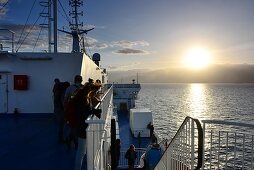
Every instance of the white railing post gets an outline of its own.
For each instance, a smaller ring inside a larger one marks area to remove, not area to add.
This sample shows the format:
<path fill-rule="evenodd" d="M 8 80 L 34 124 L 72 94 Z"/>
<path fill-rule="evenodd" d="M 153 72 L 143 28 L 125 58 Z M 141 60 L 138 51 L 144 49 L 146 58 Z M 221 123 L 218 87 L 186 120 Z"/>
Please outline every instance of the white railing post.
<path fill-rule="evenodd" d="M 205 166 L 204 162 L 205 158 L 204 160 L 205 154 L 205 145 L 203 145 L 203 152 L 202 156 L 203 154 L 202 163 L 202 170 L 204 170 L 204 164 Z M 206 131 L 205 127 L 205 123 L 203 123 L 203 140 L 205 144 L 205 129 Z"/>
<path fill-rule="evenodd" d="M 234 140 L 235 138 L 234 145 L 234 161 L 236 158 L 236 141 L 237 141 L 236 137 L 236 133 L 235 131 L 234 135 L 235 133 L 234 138 L 235 136 Z M 235 167 L 235 160 L 234 162 L 234 169 Z"/>
<path fill-rule="evenodd" d="M 226 132 L 226 156 L 225 160 L 226 158 L 225 162 L 226 161 L 225 165 L 227 168 L 228 158 L 228 132 Z"/>
<path fill-rule="evenodd" d="M 211 131 L 210 135 L 211 133 L 210 138 L 210 155 L 212 155 L 212 147 L 213 135 L 213 131 L 211 129 Z M 210 170 L 211 168 L 212 156 L 210 156 Z"/>
<path fill-rule="evenodd" d="M 243 134 L 243 154 L 242 165 L 242 169 L 244 169 L 244 165 L 245 155 L 245 134 Z"/>
<path fill-rule="evenodd" d="M 253 150 L 253 142 L 254 136 L 252 135 L 251 148 L 252 148 L 251 155 L 252 155 L 251 158 L 251 170 L 253 170 L 253 153 L 254 155 Z"/>
<path fill-rule="evenodd" d="M 91 168 L 89 169 L 93 168 L 93 153 L 91 149 L 91 145 L 93 148 L 93 143 L 91 139 L 91 133 L 92 133 L 87 127 L 87 133 L 86 131 L 87 135 L 87 143 L 86 141 L 87 147 L 87 168 Z"/>
<path fill-rule="evenodd" d="M 220 135 L 221 131 L 219 131 L 218 142 L 218 149 L 217 147 L 218 151 L 218 169 L 220 169 Z"/>
<path fill-rule="evenodd" d="M 191 120 L 191 170 L 195 169 L 194 168 L 194 146 L 195 148 L 194 143 L 194 134 L 195 136 L 194 131 L 194 120 Z"/>

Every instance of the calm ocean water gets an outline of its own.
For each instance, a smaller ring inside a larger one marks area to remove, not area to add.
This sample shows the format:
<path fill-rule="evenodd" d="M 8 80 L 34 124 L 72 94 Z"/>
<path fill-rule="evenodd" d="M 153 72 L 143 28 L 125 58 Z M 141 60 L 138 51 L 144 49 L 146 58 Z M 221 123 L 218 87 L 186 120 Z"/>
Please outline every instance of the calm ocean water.
<path fill-rule="evenodd" d="M 154 126 L 157 133 L 161 137 L 167 135 L 171 139 L 187 115 L 201 120 L 206 119 L 214 119 L 235 121 L 249 123 L 254 123 L 254 84 L 141 84 L 142 89 L 139 94 L 139 98 L 136 102 L 136 106 L 149 108 L 153 113 Z"/>

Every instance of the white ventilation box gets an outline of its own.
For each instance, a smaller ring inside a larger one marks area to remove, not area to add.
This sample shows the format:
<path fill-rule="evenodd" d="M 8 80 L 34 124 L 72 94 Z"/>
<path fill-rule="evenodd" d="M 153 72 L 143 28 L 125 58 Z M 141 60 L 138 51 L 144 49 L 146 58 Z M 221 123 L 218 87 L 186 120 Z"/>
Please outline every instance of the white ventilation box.
<path fill-rule="evenodd" d="M 138 137 L 139 132 L 140 134 L 140 136 L 143 137 L 150 137 L 150 131 L 147 127 L 150 122 L 153 124 L 152 112 L 149 109 L 145 108 L 133 108 L 135 109 L 130 109 L 130 127 L 131 131 L 134 136 L 134 137 Z"/>

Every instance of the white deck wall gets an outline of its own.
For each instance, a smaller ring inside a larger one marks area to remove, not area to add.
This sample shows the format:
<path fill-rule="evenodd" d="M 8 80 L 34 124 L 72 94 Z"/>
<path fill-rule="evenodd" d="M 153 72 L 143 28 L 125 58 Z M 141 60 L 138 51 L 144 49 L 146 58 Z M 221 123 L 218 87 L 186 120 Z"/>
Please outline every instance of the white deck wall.
<path fill-rule="evenodd" d="M 97 76 L 91 78 L 99 78 L 98 74 L 101 70 L 96 70 L 97 66 L 91 61 L 89 57 L 85 56 L 83 57 L 81 53 L 60 53 L 56 54 L 52 53 L 18 53 L 13 56 L 2 54 L 0 54 L 0 74 L 7 76 L 8 87 L 7 99 L 8 113 L 13 113 L 16 107 L 20 113 L 53 113 L 53 103 L 52 90 L 54 83 L 54 79 L 58 78 L 62 81 L 68 81 L 73 84 L 73 79 L 75 75 L 80 74 L 84 77 L 85 82 L 89 74 L 93 74 Z M 28 90 L 21 91 L 19 90 L 14 90 L 13 79 L 13 75 L 27 75 L 29 80 L 28 81 Z M 38 59 L 45 57 L 52 59 L 46 60 Z M 34 57 L 38 60 L 24 59 L 25 58 L 31 58 Z M 90 70 L 95 70 L 96 73 L 89 71 L 85 73 L 87 69 Z M 82 61 L 86 63 L 83 65 L 81 73 L 81 70 Z"/>

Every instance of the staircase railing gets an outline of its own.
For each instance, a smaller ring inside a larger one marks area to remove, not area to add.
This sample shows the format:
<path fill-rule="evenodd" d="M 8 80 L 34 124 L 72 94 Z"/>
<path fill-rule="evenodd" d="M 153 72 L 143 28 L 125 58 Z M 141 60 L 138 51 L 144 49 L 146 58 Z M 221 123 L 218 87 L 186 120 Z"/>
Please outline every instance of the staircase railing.
<path fill-rule="evenodd" d="M 161 159 L 155 168 L 155 170 L 191 170 L 195 169 L 196 170 L 201 168 L 202 167 L 203 140 L 203 131 L 200 123 L 199 120 L 191 118 L 192 117 L 186 117 L 182 124 L 173 138 L 169 144 Z"/>
<path fill-rule="evenodd" d="M 203 169 L 248 169 L 253 170 L 254 168 L 254 124 L 250 124 L 237 122 L 217 120 L 203 120 L 204 144 Z"/>

